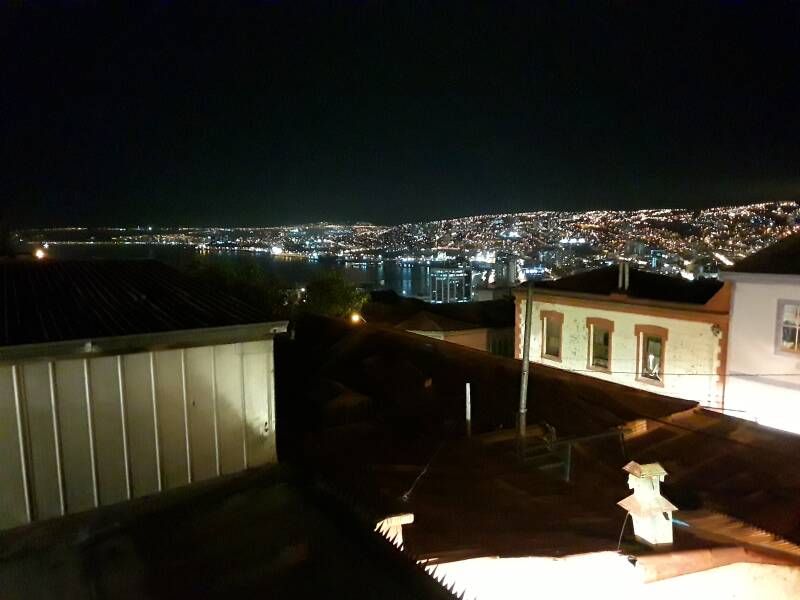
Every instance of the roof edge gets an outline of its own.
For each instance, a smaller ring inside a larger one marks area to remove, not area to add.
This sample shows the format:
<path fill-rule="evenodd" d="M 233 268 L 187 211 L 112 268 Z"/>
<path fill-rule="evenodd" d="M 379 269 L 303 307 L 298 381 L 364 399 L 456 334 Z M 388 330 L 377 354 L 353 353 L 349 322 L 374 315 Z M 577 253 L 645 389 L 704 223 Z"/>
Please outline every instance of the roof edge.
<path fill-rule="evenodd" d="M 624 305 L 642 307 L 655 307 L 687 312 L 691 312 L 715 315 L 728 315 L 730 311 L 708 308 L 709 303 L 719 294 L 722 288 L 704 304 L 700 304 L 685 302 L 673 302 L 638 298 L 622 294 L 595 294 L 584 292 L 576 292 L 534 287 L 533 294 L 533 301 L 540 301 L 536 297 L 548 296 L 581 299 L 607 303 L 611 305 Z M 514 288 L 514 297 L 525 297 L 526 293 L 525 289 Z"/>
<path fill-rule="evenodd" d="M 72 358 L 90 358 L 113 355 L 214 345 L 268 339 L 287 331 L 288 321 L 274 321 L 230 326 L 180 330 L 90 339 L 81 339 L 57 342 L 50 342 L 0 347 L 0 365 L 5 365 L 20 361 L 33 361 Z"/>

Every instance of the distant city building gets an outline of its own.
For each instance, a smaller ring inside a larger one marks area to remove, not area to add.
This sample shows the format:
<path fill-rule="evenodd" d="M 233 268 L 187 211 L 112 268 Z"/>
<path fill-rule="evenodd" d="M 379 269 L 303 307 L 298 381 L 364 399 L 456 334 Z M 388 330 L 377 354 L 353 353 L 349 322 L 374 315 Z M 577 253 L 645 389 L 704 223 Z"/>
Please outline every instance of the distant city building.
<path fill-rule="evenodd" d="M 442 268 L 430 268 L 430 302 L 434 304 L 460 302 L 470 302 L 472 299 L 472 273 L 470 267 Z"/>
<path fill-rule="evenodd" d="M 258 466 L 276 462 L 273 336 L 286 330 L 287 322 L 271 322 L 266 313 L 207 287 L 156 261 L 44 261 L 0 259 L 0 278 L 12 293 L 5 296 L 6 319 L 0 321 L 0 529 L 103 506 Z"/>
<path fill-rule="evenodd" d="M 530 353 L 531 361 L 667 395 L 696 401 L 711 407 L 722 407 L 724 387 L 724 367 L 729 308 L 729 287 L 715 280 L 694 281 L 631 269 L 621 265 L 586 272 L 553 281 L 535 283 Z M 524 336 L 526 292 L 524 286 L 516 289 L 516 356 L 521 358 Z"/>
<path fill-rule="evenodd" d="M 800 433 L 800 235 L 795 234 L 736 263 L 732 270 L 720 272 L 720 278 L 733 286 L 733 291 L 725 400 L 725 407 L 733 415 L 754 420 L 768 426 Z"/>

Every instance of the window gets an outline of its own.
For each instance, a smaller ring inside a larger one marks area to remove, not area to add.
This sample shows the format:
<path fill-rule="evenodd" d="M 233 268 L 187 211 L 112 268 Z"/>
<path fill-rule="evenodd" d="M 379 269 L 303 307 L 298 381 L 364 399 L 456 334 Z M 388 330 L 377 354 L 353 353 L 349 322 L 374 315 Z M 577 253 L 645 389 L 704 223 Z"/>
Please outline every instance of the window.
<path fill-rule="evenodd" d="M 594 370 L 610 372 L 611 368 L 611 346 L 612 334 L 614 330 L 614 322 L 606 319 L 592 318 L 587 318 L 588 336 L 589 341 L 587 366 L 589 370 Z"/>
<path fill-rule="evenodd" d="M 637 371 L 638 379 L 644 382 L 663 386 L 666 348 L 668 333 L 667 329 L 655 326 L 636 325 L 635 330 L 638 350 Z"/>
<path fill-rule="evenodd" d="M 662 380 L 663 374 L 661 371 L 661 366 L 663 354 L 663 342 L 661 338 L 657 336 L 644 335 L 643 338 L 643 350 L 640 374 L 643 377 L 658 381 Z"/>
<path fill-rule="evenodd" d="M 800 352 L 800 302 L 795 304 L 783 302 L 779 304 L 780 326 L 780 350 L 792 352 Z"/>
<path fill-rule="evenodd" d="M 563 314 L 553 311 L 543 311 L 540 313 L 542 321 L 542 357 L 554 360 L 561 361 L 561 351 L 563 320 Z"/>

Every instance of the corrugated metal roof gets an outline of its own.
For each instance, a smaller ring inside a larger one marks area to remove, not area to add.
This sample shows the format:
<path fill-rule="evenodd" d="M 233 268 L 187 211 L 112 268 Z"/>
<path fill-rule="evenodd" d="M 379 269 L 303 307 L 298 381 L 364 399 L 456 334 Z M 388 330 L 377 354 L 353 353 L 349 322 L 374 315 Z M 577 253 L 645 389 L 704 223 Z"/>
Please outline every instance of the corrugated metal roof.
<path fill-rule="evenodd" d="M 240 325 L 270 321 L 270 315 L 223 293 L 210 288 L 157 261 L 112 260 L 106 261 L 46 261 L 0 260 L 0 347 L 171 331 Z"/>

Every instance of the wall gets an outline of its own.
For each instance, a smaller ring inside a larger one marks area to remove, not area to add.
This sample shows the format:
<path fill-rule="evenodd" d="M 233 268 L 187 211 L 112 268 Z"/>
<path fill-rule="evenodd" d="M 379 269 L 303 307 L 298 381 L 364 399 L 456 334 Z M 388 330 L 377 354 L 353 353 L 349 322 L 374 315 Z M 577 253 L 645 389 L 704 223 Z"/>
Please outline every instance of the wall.
<path fill-rule="evenodd" d="M 409 332 L 435 339 L 441 340 L 476 349 L 489 352 L 496 355 L 513 357 L 514 329 L 509 327 L 507 328 L 484 328 L 455 331 L 431 331 L 409 330 Z"/>
<path fill-rule="evenodd" d="M 662 394 L 696 401 L 708 406 L 720 405 L 722 391 L 721 378 L 718 373 L 721 357 L 720 335 L 713 332 L 711 322 L 684 320 L 657 315 L 640 314 L 609 309 L 534 301 L 530 355 L 532 361 L 559 368 L 576 371 L 583 374 Z M 665 358 L 663 386 L 637 380 L 637 338 L 634 332 L 636 325 L 652 325 L 669 329 Z M 589 317 L 608 319 L 614 322 L 611 346 L 611 374 L 587 369 L 589 332 L 586 322 Z M 550 310 L 564 313 L 561 362 L 541 357 L 542 320 L 539 313 Z M 518 327 L 524 332 L 525 318 L 525 298 L 517 297 Z M 517 357 L 522 355 L 523 333 L 518 338 Z"/>
<path fill-rule="evenodd" d="M 29 362 L 0 366 L 0 530 L 32 521 L 67 514 L 142 496 L 205 479 L 276 461 L 275 435 L 273 342 L 269 340 L 83 359 Z"/>
<path fill-rule="evenodd" d="M 730 341 L 728 355 L 725 407 L 729 414 L 754 420 L 764 425 L 800 433 L 800 355 L 776 351 L 778 300 L 795 300 L 800 304 L 800 276 L 777 276 L 728 273 L 725 278 L 734 282 L 734 289 L 730 328 Z"/>
<path fill-rule="evenodd" d="M 446 341 L 460 345 L 484 351 L 488 351 L 488 334 L 485 328 L 466 330 L 454 331 L 431 331 L 409 330 L 409 332 L 435 339 Z"/>

